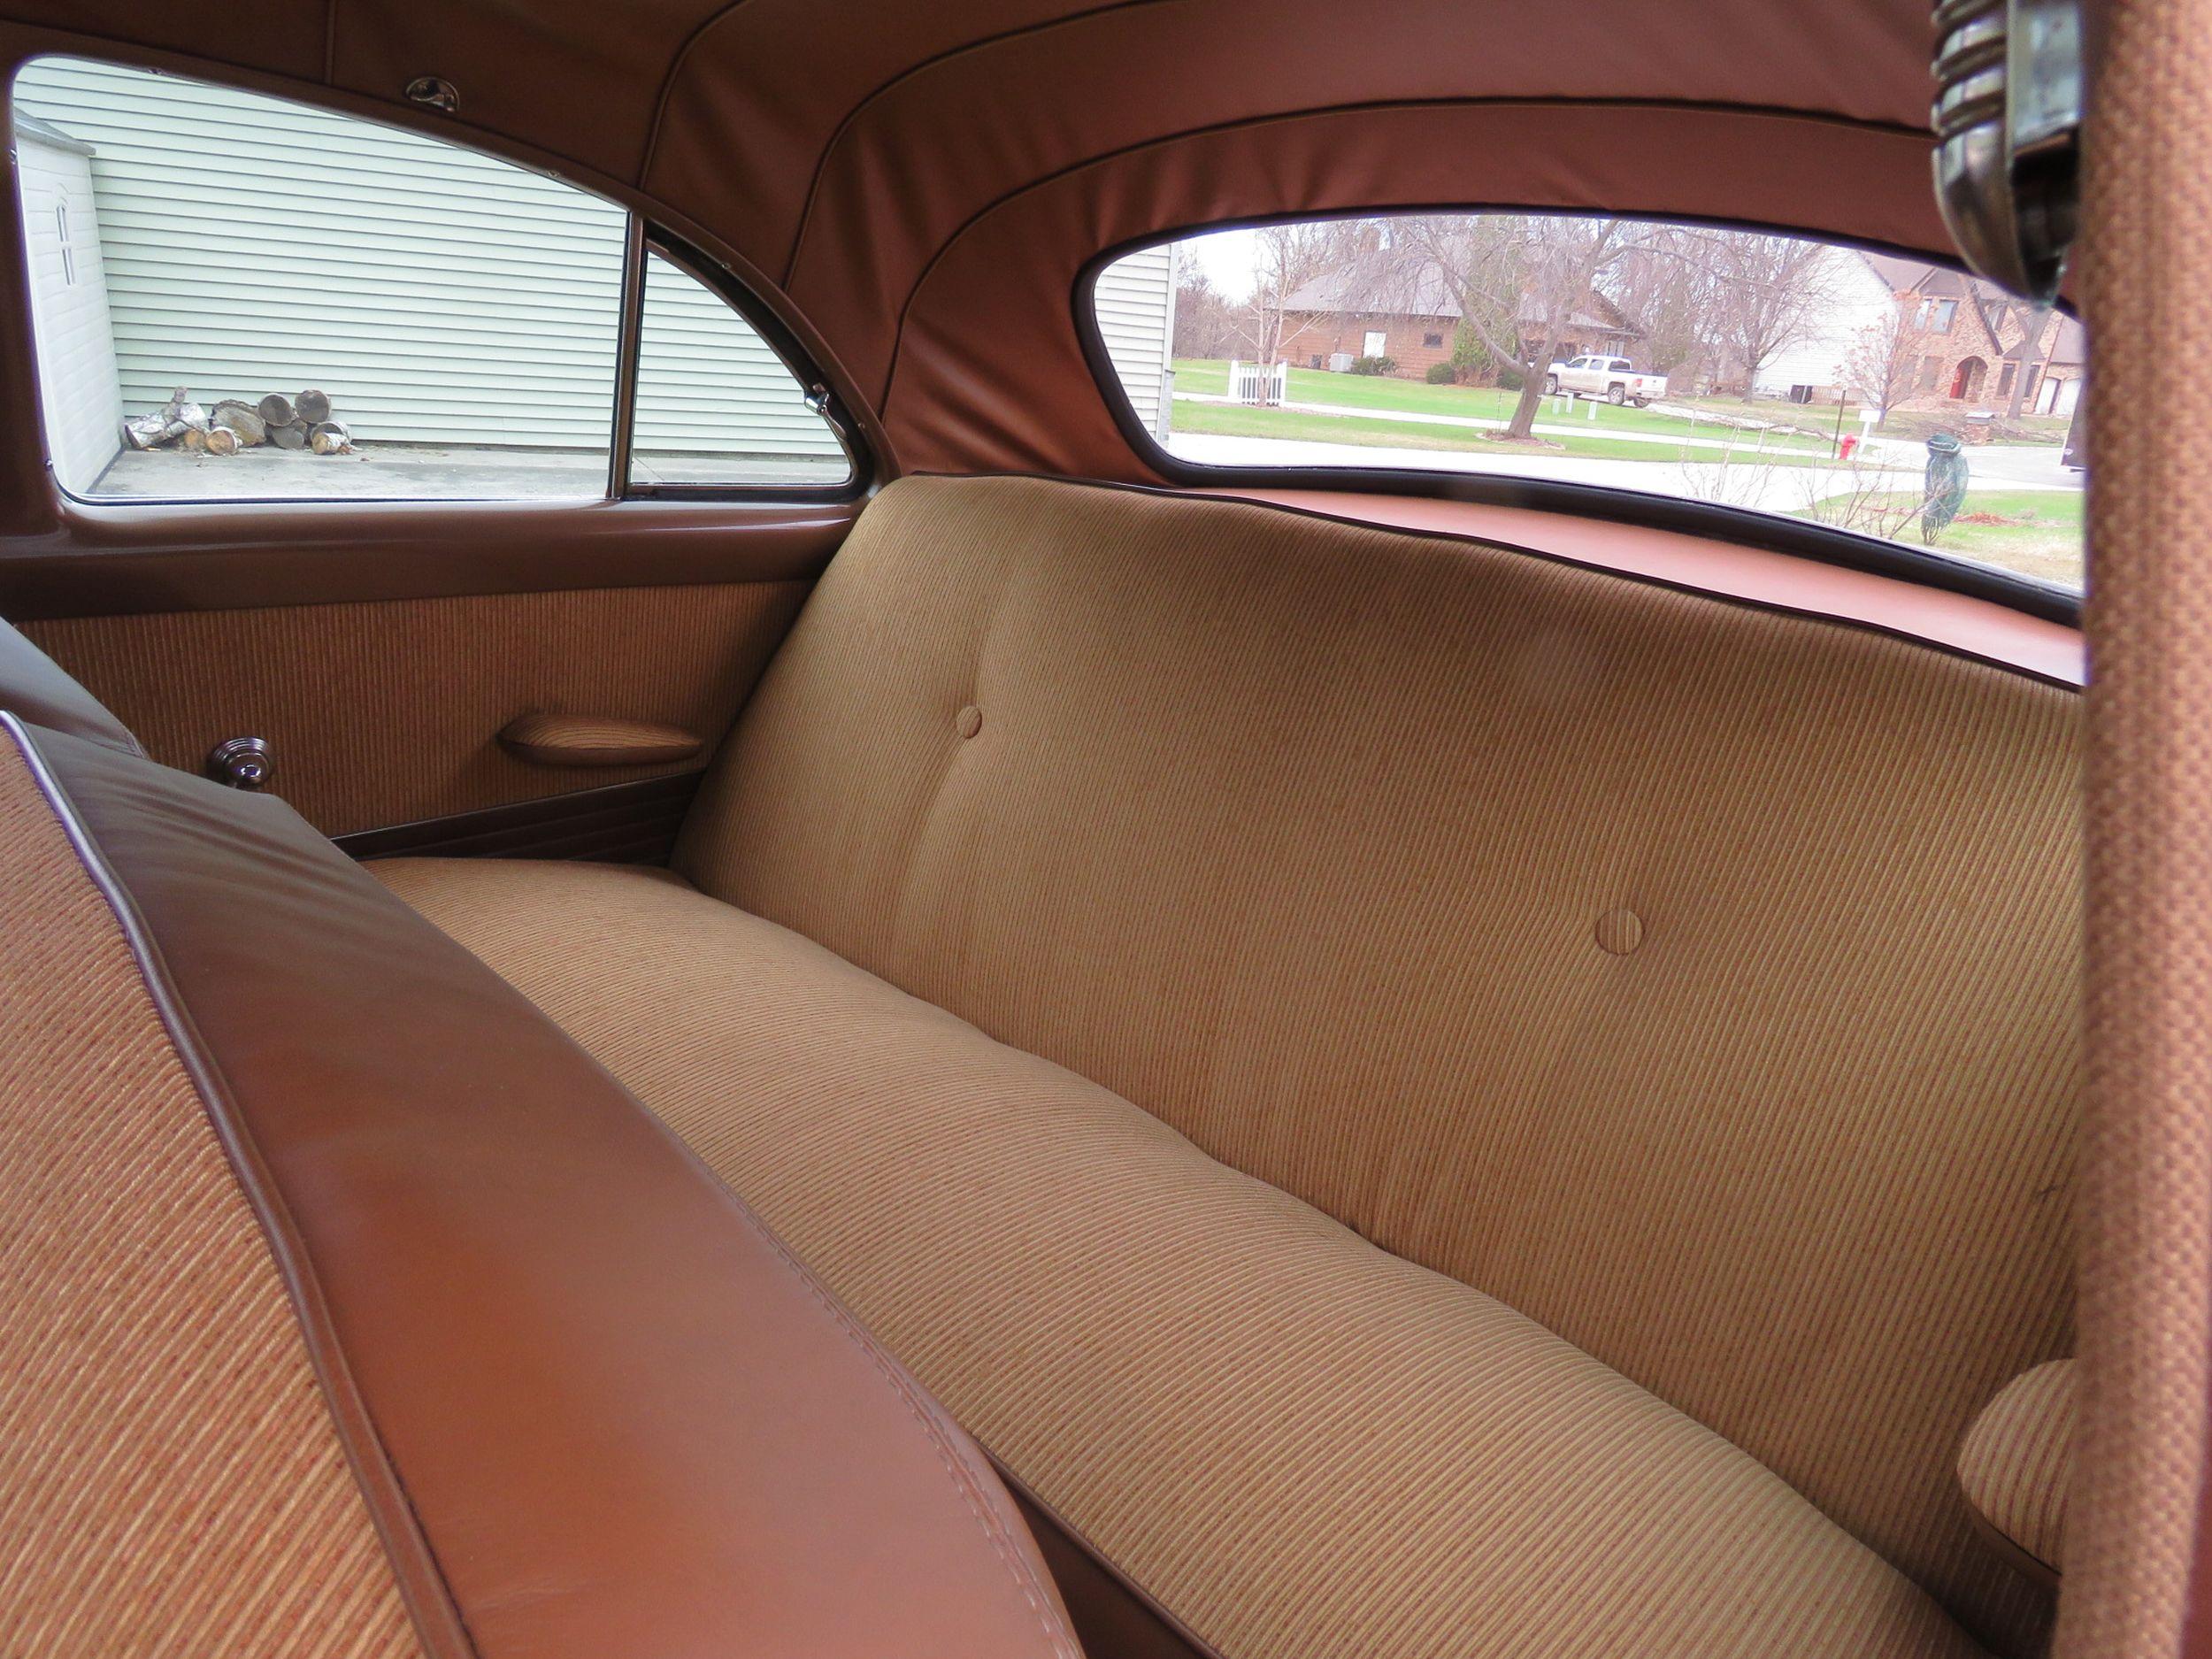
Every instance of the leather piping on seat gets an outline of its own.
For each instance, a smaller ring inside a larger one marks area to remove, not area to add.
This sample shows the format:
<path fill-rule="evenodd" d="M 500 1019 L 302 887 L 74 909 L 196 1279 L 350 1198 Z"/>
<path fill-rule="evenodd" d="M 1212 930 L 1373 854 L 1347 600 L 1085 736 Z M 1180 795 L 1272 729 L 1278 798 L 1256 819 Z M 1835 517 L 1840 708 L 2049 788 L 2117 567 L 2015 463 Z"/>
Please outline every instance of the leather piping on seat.
<path fill-rule="evenodd" d="M 14 714 L 0 710 L 0 725 L 12 739 L 89 878 L 111 911 L 152 1002 L 264 1233 L 298 1320 L 303 1345 L 428 1659 L 475 1659 L 475 1646 L 353 1378 L 288 1208 L 267 1168 L 192 1017 L 178 996 L 167 964 L 142 914 L 28 728 Z"/>

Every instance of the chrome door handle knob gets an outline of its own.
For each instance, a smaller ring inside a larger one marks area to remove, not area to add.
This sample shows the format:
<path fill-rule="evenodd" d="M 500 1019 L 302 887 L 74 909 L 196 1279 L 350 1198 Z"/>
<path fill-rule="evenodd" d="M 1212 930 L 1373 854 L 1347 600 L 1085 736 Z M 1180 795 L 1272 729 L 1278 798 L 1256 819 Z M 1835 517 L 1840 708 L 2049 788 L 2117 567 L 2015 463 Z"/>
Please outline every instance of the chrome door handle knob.
<path fill-rule="evenodd" d="M 204 768 L 211 778 L 229 787 L 248 791 L 259 791 L 266 787 L 273 770 L 273 756 L 268 741 L 257 737 L 235 737 L 219 743 L 209 753 Z"/>

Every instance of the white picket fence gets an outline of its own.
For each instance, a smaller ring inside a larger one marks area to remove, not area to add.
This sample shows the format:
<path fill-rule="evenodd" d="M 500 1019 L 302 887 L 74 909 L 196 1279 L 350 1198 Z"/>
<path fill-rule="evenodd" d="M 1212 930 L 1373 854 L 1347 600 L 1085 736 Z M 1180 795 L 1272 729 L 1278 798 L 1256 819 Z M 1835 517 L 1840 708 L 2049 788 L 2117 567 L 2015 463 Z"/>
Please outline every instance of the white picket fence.
<path fill-rule="evenodd" d="M 1231 360 L 1228 366 L 1228 397 L 1233 402 L 1267 407 L 1279 406 L 1286 400 L 1288 366 L 1286 361 L 1271 365 Z"/>

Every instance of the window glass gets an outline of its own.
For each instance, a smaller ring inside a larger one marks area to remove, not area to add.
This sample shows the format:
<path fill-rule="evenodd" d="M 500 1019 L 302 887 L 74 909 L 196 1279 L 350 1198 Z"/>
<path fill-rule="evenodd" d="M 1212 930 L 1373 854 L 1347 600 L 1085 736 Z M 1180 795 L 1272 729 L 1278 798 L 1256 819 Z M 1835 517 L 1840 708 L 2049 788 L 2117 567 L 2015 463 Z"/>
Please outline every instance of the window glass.
<path fill-rule="evenodd" d="M 804 388 L 753 327 L 719 296 L 658 253 L 648 253 L 642 306 L 637 396 L 630 477 L 633 485 L 833 487 L 850 481 L 851 463 L 830 424 L 805 401 Z"/>
<path fill-rule="evenodd" d="M 2075 431 L 2088 353 L 2080 325 L 1942 266 L 1805 240 L 1709 227 L 1550 214 L 1451 214 L 1302 222 L 1207 234 L 1136 251 L 1102 268 L 1094 288 L 1098 333 L 1132 412 L 1171 454 L 1194 466 L 1425 469 L 1512 475 L 1644 491 L 1819 521 L 2073 588 L 2081 585 L 2084 485 Z"/>
<path fill-rule="evenodd" d="M 565 184 L 467 150 L 346 116 L 173 76 L 73 58 L 32 62 L 13 84 L 14 123 L 49 451 L 65 490 L 102 500 L 602 496 L 606 488 L 626 219 L 623 211 Z"/>

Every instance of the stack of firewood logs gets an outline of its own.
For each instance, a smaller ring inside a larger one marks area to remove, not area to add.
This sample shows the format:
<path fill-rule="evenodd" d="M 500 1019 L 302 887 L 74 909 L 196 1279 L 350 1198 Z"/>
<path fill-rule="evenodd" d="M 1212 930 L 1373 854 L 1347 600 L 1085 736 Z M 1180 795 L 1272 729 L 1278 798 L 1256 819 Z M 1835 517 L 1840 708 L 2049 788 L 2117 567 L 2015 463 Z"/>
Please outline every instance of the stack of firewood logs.
<path fill-rule="evenodd" d="M 173 448 L 225 457 L 265 442 L 282 449 L 326 455 L 351 453 L 351 434 L 345 424 L 333 419 L 331 401 L 326 393 L 311 388 L 292 397 L 273 392 L 255 403 L 232 399 L 216 403 L 211 413 L 190 399 L 187 388 L 179 388 L 166 404 L 152 414 L 124 420 L 124 439 L 132 449 Z"/>

